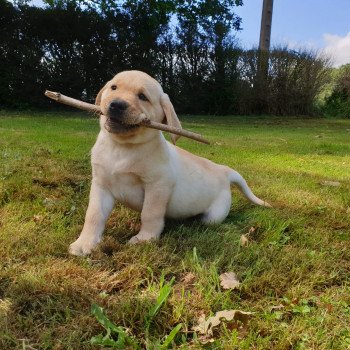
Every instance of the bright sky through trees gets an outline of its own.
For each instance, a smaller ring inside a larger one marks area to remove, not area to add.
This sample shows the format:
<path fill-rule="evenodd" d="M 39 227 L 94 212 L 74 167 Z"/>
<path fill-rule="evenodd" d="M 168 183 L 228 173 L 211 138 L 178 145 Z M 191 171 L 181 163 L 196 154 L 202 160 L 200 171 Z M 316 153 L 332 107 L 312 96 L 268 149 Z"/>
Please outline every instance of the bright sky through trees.
<path fill-rule="evenodd" d="M 336 66 L 350 62 L 350 22 L 349 18 L 350 8 L 350 0 L 297 0 L 293 1 L 289 0 L 276 0 L 274 3 L 272 27 L 271 41 L 272 45 L 277 44 L 288 44 L 290 48 L 297 47 L 302 47 L 320 49 L 325 49 L 333 58 L 333 64 Z M 242 18 L 242 31 L 236 35 L 243 46 L 247 48 L 258 45 L 262 4 L 263 0 L 244 0 L 244 6 L 238 8 L 237 11 Z"/>

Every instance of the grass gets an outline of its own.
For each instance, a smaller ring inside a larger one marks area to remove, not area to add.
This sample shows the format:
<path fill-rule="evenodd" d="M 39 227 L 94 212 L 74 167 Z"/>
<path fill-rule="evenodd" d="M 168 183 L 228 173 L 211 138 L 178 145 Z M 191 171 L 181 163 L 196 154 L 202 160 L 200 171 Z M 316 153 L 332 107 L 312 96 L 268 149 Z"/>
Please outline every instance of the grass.
<path fill-rule="evenodd" d="M 101 306 L 110 320 L 145 348 L 155 350 L 178 325 L 183 324 L 170 348 L 186 349 L 350 349 L 350 337 L 350 120 L 343 120 L 253 117 L 182 117 L 186 128 L 202 133 L 212 141 L 211 147 L 181 138 L 178 145 L 198 155 L 232 166 L 243 175 L 257 195 L 274 205 L 273 210 L 250 205 L 234 188 L 232 210 L 223 224 L 208 228 L 195 221 L 168 222 L 160 242 L 131 246 L 124 244 L 139 228 L 139 215 L 120 206 L 116 207 L 108 222 L 103 242 L 89 258 L 78 258 L 67 255 L 68 244 L 76 239 L 82 228 L 89 192 L 90 174 L 89 153 L 98 132 L 98 122 L 82 114 L 66 113 L 9 113 L 2 111 L 0 115 L 0 349 L 99 349 L 89 339 L 105 332 L 90 310 L 93 304 Z M 229 325 L 218 327 L 214 342 L 203 345 L 192 329 L 201 314 L 208 316 L 225 309 L 237 309 L 255 313 L 246 330 L 231 329 Z M 234 270 L 242 284 L 239 290 L 224 290 L 220 287 L 219 274 Z M 173 277 L 175 281 L 169 294 L 146 328 L 145 324 L 164 287 Z M 248 246 L 240 246 L 240 236 L 247 233 L 252 226 L 251 241 Z M 326 180 L 341 182 L 339 187 L 321 185 Z M 191 281 L 185 278 L 191 273 Z"/>

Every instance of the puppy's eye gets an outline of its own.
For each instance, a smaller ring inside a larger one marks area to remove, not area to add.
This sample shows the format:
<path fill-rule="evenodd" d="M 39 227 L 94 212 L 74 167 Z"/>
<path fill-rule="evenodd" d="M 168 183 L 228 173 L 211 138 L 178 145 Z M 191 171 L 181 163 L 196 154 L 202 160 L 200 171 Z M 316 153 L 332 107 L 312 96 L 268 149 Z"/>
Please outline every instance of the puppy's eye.
<path fill-rule="evenodd" d="M 138 96 L 140 100 L 145 101 L 149 101 L 147 97 L 142 93 L 139 93 Z"/>
<path fill-rule="evenodd" d="M 112 90 L 116 90 L 117 88 L 117 86 L 116 85 L 112 85 L 111 88 Z"/>

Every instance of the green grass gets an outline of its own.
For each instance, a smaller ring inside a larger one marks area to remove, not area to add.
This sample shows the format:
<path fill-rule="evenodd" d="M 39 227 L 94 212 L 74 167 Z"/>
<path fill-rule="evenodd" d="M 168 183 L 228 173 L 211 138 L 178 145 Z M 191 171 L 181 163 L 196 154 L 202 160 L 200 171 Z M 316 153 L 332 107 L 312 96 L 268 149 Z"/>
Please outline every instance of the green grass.
<path fill-rule="evenodd" d="M 179 146 L 199 155 L 233 167 L 245 177 L 256 195 L 272 203 L 273 209 L 260 208 L 249 203 L 234 188 L 232 210 L 223 224 L 207 227 L 195 221 L 168 222 L 159 242 L 132 246 L 124 244 L 137 232 L 140 219 L 138 214 L 117 205 L 109 219 L 103 241 L 89 258 L 72 257 L 67 254 L 68 245 L 76 239 L 82 229 L 91 179 L 89 153 L 98 132 L 98 122 L 81 114 L 67 113 L 53 114 L 0 112 L 0 349 L 99 349 L 89 339 L 105 332 L 90 310 L 93 303 L 101 306 L 110 320 L 144 348 L 156 349 L 179 323 L 183 325 L 171 346 L 182 349 L 350 349 L 350 120 L 249 117 L 182 117 L 184 127 L 203 134 L 213 142 L 209 147 L 183 138 L 179 140 Z M 225 309 L 237 309 L 255 313 L 245 332 L 223 325 L 217 329 L 214 343 L 202 345 L 192 330 L 201 314 L 208 316 Z M 163 277 L 167 282 L 175 278 L 170 294 L 146 327 L 145 323 L 161 292 Z M 234 270 L 242 284 L 240 290 L 226 291 L 220 287 L 219 274 Z M 247 233 L 251 227 L 255 228 L 248 246 L 240 246 L 240 236 Z M 325 186 L 321 184 L 324 180 L 339 181 L 340 187 Z M 183 278 L 190 272 L 196 277 L 190 283 Z M 271 311 L 271 307 L 281 305 L 282 309 Z"/>

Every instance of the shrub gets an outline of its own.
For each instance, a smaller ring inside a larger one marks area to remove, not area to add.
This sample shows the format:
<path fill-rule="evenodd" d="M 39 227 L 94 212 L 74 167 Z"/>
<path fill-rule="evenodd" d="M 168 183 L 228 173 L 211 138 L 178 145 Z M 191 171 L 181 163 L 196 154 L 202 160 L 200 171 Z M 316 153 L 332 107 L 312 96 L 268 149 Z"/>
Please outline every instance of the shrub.
<path fill-rule="evenodd" d="M 340 68 L 335 81 L 334 88 L 330 96 L 325 99 L 325 103 L 324 108 L 326 114 L 330 116 L 346 118 L 350 118 L 350 63 Z"/>

